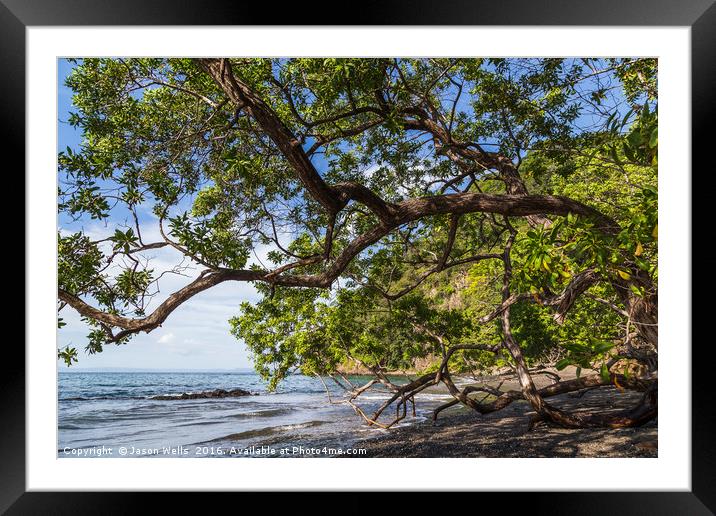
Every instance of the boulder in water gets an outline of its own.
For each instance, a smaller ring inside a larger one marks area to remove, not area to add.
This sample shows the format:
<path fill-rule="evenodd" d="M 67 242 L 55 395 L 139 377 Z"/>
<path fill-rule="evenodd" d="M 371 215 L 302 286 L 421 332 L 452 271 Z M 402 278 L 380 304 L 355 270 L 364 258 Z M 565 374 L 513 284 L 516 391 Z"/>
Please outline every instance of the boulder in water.
<path fill-rule="evenodd" d="M 220 398 L 231 398 L 251 395 L 252 394 L 248 391 L 239 388 L 230 390 L 218 389 L 212 391 L 208 391 L 195 393 L 184 393 L 177 395 L 159 395 L 151 397 L 151 399 L 158 400 L 176 400 L 197 399 Z"/>

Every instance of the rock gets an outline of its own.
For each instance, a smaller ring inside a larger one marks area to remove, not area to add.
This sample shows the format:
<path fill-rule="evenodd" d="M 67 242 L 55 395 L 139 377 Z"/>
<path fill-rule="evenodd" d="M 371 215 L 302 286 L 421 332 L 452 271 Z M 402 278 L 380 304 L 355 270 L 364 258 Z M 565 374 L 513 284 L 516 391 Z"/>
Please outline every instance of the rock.
<path fill-rule="evenodd" d="M 658 450 L 658 442 L 655 440 L 646 440 L 639 442 L 635 443 L 635 447 L 636 447 L 641 450 L 646 451 Z"/>
<path fill-rule="evenodd" d="M 231 398 L 251 395 L 252 394 L 248 391 L 239 388 L 231 390 L 217 389 L 212 391 L 208 391 L 195 393 L 183 393 L 179 395 L 159 395 L 151 397 L 150 399 L 159 400 L 176 400 L 197 399 L 220 398 Z"/>

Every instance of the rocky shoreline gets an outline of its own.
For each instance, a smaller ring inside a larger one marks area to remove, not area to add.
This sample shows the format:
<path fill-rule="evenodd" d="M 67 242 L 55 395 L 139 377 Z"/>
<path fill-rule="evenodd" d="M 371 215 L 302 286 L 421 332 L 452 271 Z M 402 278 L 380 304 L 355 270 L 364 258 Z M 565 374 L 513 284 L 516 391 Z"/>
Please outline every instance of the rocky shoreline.
<path fill-rule="evenodd" d="M 362 440 L 358 446 L 367 450 L 367 454 L 359 457 L 393 457 L 397 458 L 420 457 L 512 457 L 516 458 L 549 457 L 658 457 L 658 425 L 656 419 L 639 428 L 607 429 L 564 429 L 541 424 L 528 431 L 530 417 L 535 414 L 527 402 L 518 401 L 501 411 L 483 416 L 462 406 L 443 411 L 436 422 L 430 420 L 417 423 L 413 425 L 389 430 L 380 436 Z M 617 392 L 613 387 L 587 392 L 581 399 L 567 394 L 550 399 L 550 403 L 568 410 L 600 408 L 609 411 L 617 411 L 635 404 L 641 394 L 636 392 Z"/>

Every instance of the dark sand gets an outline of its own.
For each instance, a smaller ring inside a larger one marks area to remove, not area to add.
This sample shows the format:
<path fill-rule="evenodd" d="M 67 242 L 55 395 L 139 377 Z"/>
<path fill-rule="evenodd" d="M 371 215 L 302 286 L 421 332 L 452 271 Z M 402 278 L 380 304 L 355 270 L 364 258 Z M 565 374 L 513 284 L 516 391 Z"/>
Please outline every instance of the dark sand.
<path fill-rule="evenodd" d="M 528 432 L 529 417 L 535 414 L 527 402 L 517 401 L 501 411 L 484 416 L 460 406 L 453 407 L 442 412 L 435 424 L 430 420 L 414 425 L 390 430 L 381 436 L 360 441 L 358 447 L 367 449 L 367 454 L 359 457 L 551 457 L 658 457 L 657 419 L 639 428 L 611 429 L 563 429 L 540 424 Z M 642 394 L 635 392 L 618 393 L 615 388 L 605 388 L 586 392 L 583 397 L 577 398 L 568 394 L 551 398 L 549 402 L 555 406 L 569 410 L 599 408 L 614 411 L 634 406 Z"/>

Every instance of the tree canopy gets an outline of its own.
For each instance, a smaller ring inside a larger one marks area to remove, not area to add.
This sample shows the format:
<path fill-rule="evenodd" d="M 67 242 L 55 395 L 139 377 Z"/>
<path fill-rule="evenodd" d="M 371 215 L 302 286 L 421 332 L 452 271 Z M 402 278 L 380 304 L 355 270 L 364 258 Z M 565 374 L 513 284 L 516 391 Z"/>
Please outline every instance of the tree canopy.
<path fill-rule="evenodd" d="M 70 124 L 82 131 L 82 145 L 59 153 L 59 210 L 66 219 L 106 221 L 107 236 L 97 239 L 80 232 L 61 231 L 58 236 L 59 309 L 76 309 L 90 327 L 86 351 L 93 353 L 159 327 L 179 305 L 223 282 L 254 282 L 262 297 L 256 304 L 242 303 L 230 330 L 251 350 L 257 370 L 274 384 L 293 372 L 330 377 L 349 391 L 351 401 L 375 384 L 384 384 L 395 396 L 371 417 L 356 409 L 370 424 L 378 424 L 382 411 L 393 402 L 403 409 L 425 387 L 443 382 L 458 401 L 480 412 L 498 410 L 516 399 L 527 399 L 542 419 L 566 426 L 620 426 L 641 424 L 656 416 L 657 296 L 657 200 L 658 132 L 657 65 L 655 59 L 305 58 L 77 59 L 67 83 L 74 93 Z M 566 413 L 543 399 L 559 393 L 611 385 L 645 391 L 642 401 L 627 414 Z M 513 370 L 523 389 L 504 393 L 487 387 L 458 389 L 449 372 L 474 372 L 497 367 Z M 537 390 L 532 379 L 536 365 L 551 361 L 559 369 L 576 365 L 579 377 Z M 192 266 L 199 269 L 185 286 L 154 303 L 163 276 Z M 150 257 L 159 248 L 175 251 L 176 267 L 157 271 Z M 355 365 L 373 377 L 357 387 L 341 372 Z M 416 370 L 419 376 L 403 385 L 393 384 L 388 372 Z M 69 365 L 78 358 L 76 348 L 58 351 Z M 490 401 L 479 401 L 474 392 L 491 395 Z"/>

